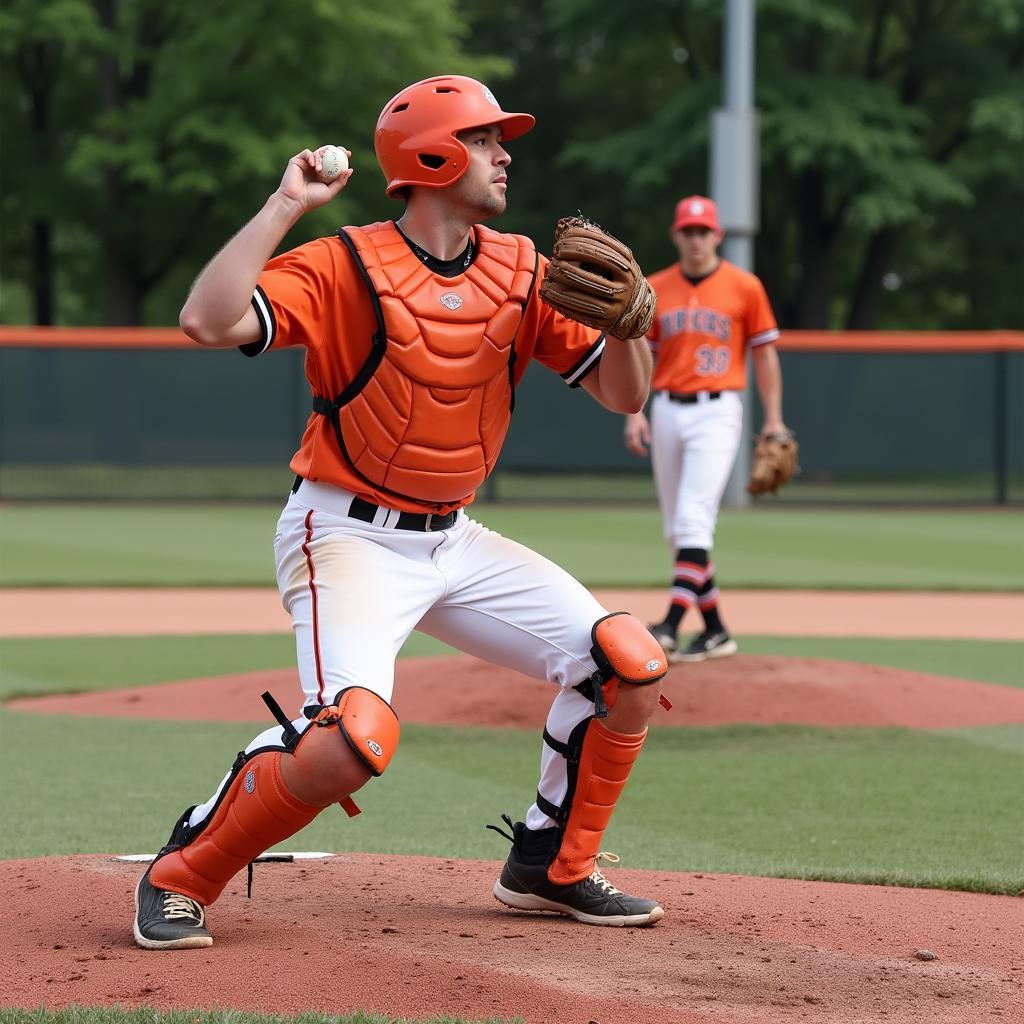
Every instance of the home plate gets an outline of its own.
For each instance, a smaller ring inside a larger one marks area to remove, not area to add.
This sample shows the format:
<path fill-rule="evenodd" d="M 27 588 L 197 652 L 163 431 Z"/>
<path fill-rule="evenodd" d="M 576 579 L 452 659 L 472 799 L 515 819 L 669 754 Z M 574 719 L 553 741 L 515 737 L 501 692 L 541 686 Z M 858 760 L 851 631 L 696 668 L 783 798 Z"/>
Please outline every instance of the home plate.
<path fill-rule="evenodd" d="M 253 863 L 261 863 L 278 862 L 289 863 L 294 861 L 333 858 L 335 854 L 327 852 L 311 851 L 307 852 L 283 853 L 267 853 L 255 858 Z M 113 857 L 114 861 L 147 863 L 152 862 L 156 855 L 149 853 L 139 854 L 121 855 Z"/>

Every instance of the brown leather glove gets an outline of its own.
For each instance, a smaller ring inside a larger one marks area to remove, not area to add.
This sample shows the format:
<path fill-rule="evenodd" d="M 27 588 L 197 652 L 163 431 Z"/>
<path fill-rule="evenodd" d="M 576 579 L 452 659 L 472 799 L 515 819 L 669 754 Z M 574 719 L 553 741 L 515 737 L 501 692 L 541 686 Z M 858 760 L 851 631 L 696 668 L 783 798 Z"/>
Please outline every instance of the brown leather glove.
<path fill-rule="evenodd" d="M 770 491 L 774 492 L 789 481 L 799 469 L 798 462 L 799 446 L 794 435 L 790 430 L 783 433 L 761 434 L 756 443 L 747 490 L 752 496 Z"/>
<path fill-rule="evenodd" d="M 540 296 L 543 302 L 575 321 L 625 339 L 643 337 L 650 328 L 655 313 L 655 296 L 629 248 L 597 225 L 578 217 L 559 219 L 551 260 L 540 288 Z"/>

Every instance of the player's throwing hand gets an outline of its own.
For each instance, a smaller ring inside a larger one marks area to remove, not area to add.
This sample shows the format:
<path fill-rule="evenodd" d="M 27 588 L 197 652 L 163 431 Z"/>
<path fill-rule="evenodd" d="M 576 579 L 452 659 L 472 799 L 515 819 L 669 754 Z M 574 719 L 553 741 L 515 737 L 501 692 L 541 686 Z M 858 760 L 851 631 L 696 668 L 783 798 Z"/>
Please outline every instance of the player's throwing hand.
<path fill-rule="evenodd" d="M 300 205 L 302 213 L 318 208 L 332 200 L 347 184 L 353 173 L 353 169 L 349 168 L 343 171 L 330 182 L 323 181 L 320 176 L 323 172 L 323 151 L 329 147 L 323 146 L 314 151 L 306 149 L 292 157 L 289 161 L 277 191 L 279 195 Z M 347 155 L 351 158 L 351 153 L 346 150 Z"/>

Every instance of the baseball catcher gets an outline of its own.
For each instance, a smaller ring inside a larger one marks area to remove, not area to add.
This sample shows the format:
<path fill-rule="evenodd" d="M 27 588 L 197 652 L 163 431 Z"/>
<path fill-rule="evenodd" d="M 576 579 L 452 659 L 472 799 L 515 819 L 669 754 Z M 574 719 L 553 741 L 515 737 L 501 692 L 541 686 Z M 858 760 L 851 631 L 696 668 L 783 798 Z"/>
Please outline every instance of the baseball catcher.
<path fill-rule="evenodd" d="M 262 208 L 201 272 L 179 317 L 186 334 L 200 344 L 255 356 L 301 347 L 313 406 L 291 467 L 296 477 L 277 525 L 275 559 L 282 599 L 293 619 L 302 703 L 292 719 L 266 696 L 275 721 L 240 752 L 212 796 L 184 811 L 136 886 L 134 936 L 139 947 L 154 950 L 205 948 L 214 943 L 206 915 L 230 881 L 269 848 L 290 838 L 333 804 L 357 814 L 351 795 L 386 769 L 399 744 L 400 726 L 392 705 L 396 655 L 414 628 L 551 683 L 552 703 L 542 732 L 539 784 L 511 832 L 512 849 L 492 892 L 506 906 L 559 913 L 585 923 L 613 927 L 652 925 L 664 915 L 658 901 L 620 891 L 600 871 L 601 838 L 646 738 L 668 664 L 659 643 L 633 615 L 607 611 L 583 585 L 552 563 L 477 523 L 466 510 L 496 464 L 510 424 L 516 389 L 529 364 L 536 361 L 614 413 L 637 411 L 647 397 L 652 359 L 644 335 L 653 317 L 653 294 L 628 248 L 584 220 L 563 221 L 551 264 L 529 238 L 493 230 L 483 222 L 505 210 L 511 142 L 534 127 L 533 115 L 505 112 L 483 82 L 446 74 L 411 84 L 385 103 L 373 139 L 387 195 L 405 204 L 395 219 L 345 227 L 274 256 L 285 235 L 305 214 L 335 199 L 355 171 L 327 146 L 296 153 Z"/>
<path fill-rule="evenodd" d="M 575 321 L 625 339 L 643 337 L 651 327 L 655 309 L 655 296 L 629 248 L 598 225 L 579 216 L 559 219 L 556 230 L 556 240 L 546 275 L 540 287 L 540 296 L 543 302 Z"/>
<path fill-rule="evenodd" d="M 747 489 L 751 495 L 758 495 L 770 491 L 774 493 L 780 487 L 788 483 L 799 469 L 798 461 L 799 445 L 792 431 L 787 431 L 780 433 L 762 433 L 756 443 L 751 470 L 751 474 Z"/>

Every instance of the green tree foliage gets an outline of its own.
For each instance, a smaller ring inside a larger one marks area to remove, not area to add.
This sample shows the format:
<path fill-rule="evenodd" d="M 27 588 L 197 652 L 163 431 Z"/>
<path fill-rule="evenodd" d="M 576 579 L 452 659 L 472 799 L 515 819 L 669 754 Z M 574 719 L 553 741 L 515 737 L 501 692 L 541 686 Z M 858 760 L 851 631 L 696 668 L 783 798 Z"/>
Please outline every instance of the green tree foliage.
<path fill-rule="evenodd" d="M 501 70 L 501 63 L 463 54 L 465 29 L 452 0 L 404 0 L 400 8 L 351 0 L 313 0 L 289 5 L 263 0 L 182 0 L 10 0 L 0 17 L 2 114 L 7 272 L 28 285 L 37 300 L 23 310 L 36 322 L 173 323 L 189 282 L 215 250 L 255 212 L 277 182 L 290 155 L 330 140 L 350 147 L 358 174 L 340 202 L 302 222 L 301 236 L 330 231 L 340 220 L 387 216 L 394 208 L 384 199 L 372 147 L 372 131 L 382 103 L 409 81 L 445 70 L 488 76 Z M 50 242 L 48 259 L 32 258 L 39 223 Z M 52 297 L 45 312 L 37 298 L 48 290 Z"/>
<path fill-rule="evenodd" d="M 1019 299 L 1024 217 L 1024 41 L 1023 0 L 762 0 L 757 5 L 756 104 L 761 111 L 762 227 L 757 246 L 757 270 L 766 281 L 783 324 L 793 327 L 995 328 L 1024 326 L 1024 309 Z M 540 117 L 548 157 L 538 165 L 513 167 L 512 196 L 532 209 L 523 222 L 532 224 L 579 205 L 627 238 L 652 270 L 675 259 L 666 235 L 673 204 L 681 195 L 708 189 L 708 112 L 721 103 L 721 3 L 716 0 L 650 0 L 634 5 L 605 5 L 586 0 L 550 0 L 529 6 L 541 15 L 525 19 L 522 4 L 509 4 L 497 15 L 484 0 L 466 0 L 475 13 L 473 39 L 513 60 L 519 71 L 505 89 Z"/>
<path fill-rule="evenodd" d="M 303 221 L 287 245 L 342 224 L 394 215 L 399 207 L 384 198 L 372 150 L 372 129 L 383 101 L 416 77 L 453 71 L 485 77 L 508 109 L 534 112 L 538 128 L 512 146 L 508 212 L 498 226 L 528 233 L 546 248 L 558 216 L 579 208 L 628 240 L 651 271 L 676 258 L 667 234 L 673 203 L 683 194 L 707 190 L 708 113 L 721 102 L 721 0 L 643 0 L 629 5 L 572 0 L 403 0 L 402 5 L 368 4 L 360 0 L 307 0 L 298 4 L 220 0 L 8 0 L 0 11 L 0 131 L 3 141 L 4 321 L 171 323 L 198 268 L 263 203 L 291 153 L 329 140 L 352 148 L 357 174 L 339 201 Z M 757 104 L 761 113 L 762 227 L 757 244 L 757 265 L 785 327 L 1024 328 L 1020 281 L 1024 193 L 1024 0 L 761 0 L 757 5 Z"/>

